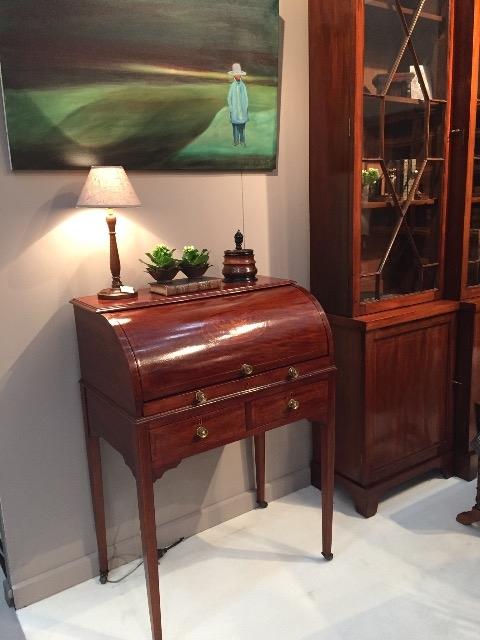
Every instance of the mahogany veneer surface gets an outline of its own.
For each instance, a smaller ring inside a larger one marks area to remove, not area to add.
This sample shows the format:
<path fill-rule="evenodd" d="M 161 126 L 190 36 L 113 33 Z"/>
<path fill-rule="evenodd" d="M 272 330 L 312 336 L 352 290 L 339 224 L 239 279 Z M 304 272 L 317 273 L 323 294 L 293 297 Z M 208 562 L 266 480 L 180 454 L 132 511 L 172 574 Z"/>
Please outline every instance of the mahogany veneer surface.
<path fill-rule="evenodd" d="M 100 457 L 98 438 L 102 437 L 121 453 L 136 479 L 153 640 L 162 638 L 159 596 L 153 482 L 186 457 L 248 437 L 254 437 L 258 505 L 265 507 L 265 431 L 304 418 L 314 420 L 322 445 L 322 513 L 323 555 L 330 560 L 333 504 L 334 431 L 334 367 L 332 335 L 325 314 L 313 296 L 291 281 L 260 277 L 255 284 L 226 284 L 220 290 L 168 297 L 140 291 L 137 299 L 110 303 L 90 296 L 73 300 L 81 366 L 86 438 L 97 536 L 101 580 L 107 580 L 108 566 Z"/>

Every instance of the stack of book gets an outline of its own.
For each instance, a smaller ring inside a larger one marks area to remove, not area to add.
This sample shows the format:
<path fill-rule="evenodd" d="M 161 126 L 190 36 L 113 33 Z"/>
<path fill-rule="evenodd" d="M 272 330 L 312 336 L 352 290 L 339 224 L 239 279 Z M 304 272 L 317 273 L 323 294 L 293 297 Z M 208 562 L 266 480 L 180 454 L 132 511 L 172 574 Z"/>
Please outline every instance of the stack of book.
<path fill-rule="evenodd" d="M 219 289 L 222 283 L 222 279 L 217 277 L 206 277 L 191 279 L 186 278 L 182 279 L 177 279 L 161 283 L 157 282 L 150 284 L 150 291 L 153 293 L 166 296 L 176 295 L 180 295 L 188 293 Z"/>

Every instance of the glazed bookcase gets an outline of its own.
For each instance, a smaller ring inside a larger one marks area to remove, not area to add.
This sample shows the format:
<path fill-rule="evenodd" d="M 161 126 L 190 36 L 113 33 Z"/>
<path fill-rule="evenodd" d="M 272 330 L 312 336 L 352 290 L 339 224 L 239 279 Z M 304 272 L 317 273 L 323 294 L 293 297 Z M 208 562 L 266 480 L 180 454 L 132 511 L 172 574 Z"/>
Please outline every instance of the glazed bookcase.
<path fill-rule="evenodd" d="M 334 334 L 338 369 L 336 478 L 352 493 L 358 510 L 366 516 L 373 515 L 383 494 L 390 488 L 434 468 L 450 475 L 454 462 L 453 393 L 458 302 L 445 298 L 445 269 L 455 6 L 453 0 L 310 0 L 310 182 L 311 288 L 328 313 Z M 319 484 L 318 449 L 314 450 L 313 484 Z M 364 184 L 363 171 L 377 177 L 372 185 Z"/>
<path fill-rule="evenodd" d="M 335 269 L 335 283 L 316 282 L 318 291 L 333 313 L 355 316 L 442 298 L 449 136 L 453 6 L 449 0 L 365 0 L 361 2 L 350 0 L 328 3 L 312 0 L 311 5 L 311 28 L 312 172 L 316 179 L 311 186 L 312 209 L 332 210 L 332 216 L 312 216 L 312 238 L 313 272 Z M 380 177 L 367 194 L 362 186 L 362 170 L 375 169 Z M 328 234 L 329 244 L 318 253 L 318 236 Z M 324 49 L 337 49 L 337 55 L 332 59 Z M 341 34 L 341 24 L 347 27 Z"/>

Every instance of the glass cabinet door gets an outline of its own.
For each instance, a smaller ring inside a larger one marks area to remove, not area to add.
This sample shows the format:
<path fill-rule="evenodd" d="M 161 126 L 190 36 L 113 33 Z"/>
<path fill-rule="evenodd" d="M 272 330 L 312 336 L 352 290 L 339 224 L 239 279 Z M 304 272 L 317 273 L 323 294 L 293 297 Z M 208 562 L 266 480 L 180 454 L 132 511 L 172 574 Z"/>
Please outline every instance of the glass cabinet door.
<path fill-rule="evenodd" d="M 399 296 L 438 288 L 439 279 L 445 157 L 445 122 L 448 87 L 449 16 L 450 0 L 364 0 L 365 30 L 364 54 L 363 125 L 360 279 L 360 301 L 375 302 Z"/>
<path fill-rule="evenodd" d="M 470 227 L 469 250 L 467 258 L 468 262 L 467 281 L 468 286 L 476 286 L 480 285 L 480 65 L 479 67 L 479 79 L 477 99 L 475 141 L 473 164 L 473 175 L 472 198 Z"/>

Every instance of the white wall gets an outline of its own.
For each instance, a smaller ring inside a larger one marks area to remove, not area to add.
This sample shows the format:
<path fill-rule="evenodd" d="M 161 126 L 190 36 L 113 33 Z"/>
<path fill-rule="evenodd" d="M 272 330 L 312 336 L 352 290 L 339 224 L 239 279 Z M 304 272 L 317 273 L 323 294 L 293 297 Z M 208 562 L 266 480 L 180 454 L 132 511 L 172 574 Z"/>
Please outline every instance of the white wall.
<path fill-rule="evenodd" d="M 73 297 L 93 293 L 109 283 L 106 226 L 103 217 L 73 208 L 88 172 L 10 172 L 5 131 L 2 123 L 0 130 L 0 324 L 1 331 L 0 392 L 0 489 L 11 574 L 17 606 L 22 606 L 95 574 L 95 543 L 84 446 L 78 385 L 79 371 L 72 310 L 67 301 Z M 308 286 L 308 89 L 307 0 L 280 0 L 284 31 L 279 166 L 277 175 L 244 175 L 246 245 L 254 248 L 260 273 L 295 279 Z M 148 281 L 138 260 L 154 244 L 161 241 L 178 248 L 190 243 L 211 248 L 212 262 L 221 269 L 223 249 L 233 247 L 233 235 L 242 223 L 240 175 L 211 175 L 130 173 L 130 177 L 144 207 L 121 214 L 117 227 L 124 282 L 140 287 Z M 155 488 L 160 542 L 170 541 L 179 535 L 186 535 L 253 507 L 253 475 L 250 443 L 236 444 L 189 459 L 165 475 Z M 134 480 L 118 454 L 105 445 L 104 453 L 107 514 L 112 554 L 138 553 L 138 525 Z M 267 434 L 267 475 L 274 496 L 308 483 L 309 429 L 306 424 Z"/>

